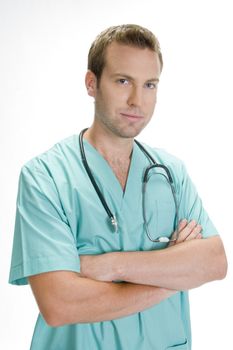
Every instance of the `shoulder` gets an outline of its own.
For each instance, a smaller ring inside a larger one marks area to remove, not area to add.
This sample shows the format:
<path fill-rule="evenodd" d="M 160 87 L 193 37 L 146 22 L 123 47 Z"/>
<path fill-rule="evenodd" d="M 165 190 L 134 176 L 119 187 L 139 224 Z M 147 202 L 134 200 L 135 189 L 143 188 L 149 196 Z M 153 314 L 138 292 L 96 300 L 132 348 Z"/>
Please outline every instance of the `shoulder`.
<path fill-rule="evenodd" d="M 66 138 L 55 144 L 51 148 L 44 152 L 36 156 L 27 162 L 22 166 L 21 173 L 30 172 L 28 173 L 35 172 L 44 173 L 50 175 L 52 174 L 50 173 L 61 167 L 66 167 L 66 164 L 70 164 L 75 157 L 79 154 L 78 149 L 78 135 L 73 135 Z"/>
<path fill-rule="evenodd" d="M 160 148 L 152 147 L 144 143 L 142 143 L 143 147 L 145 147 L 148 152 L 154 157 L 155 161 L 161 164 L 168 165 L 166 166 L 178 168 L 185 166 L 182 160 L 176 156 L 170 153 L 164 149 Z"/>
<path fill-rule="evenodd" d="M 187 171 L 186 167 L 184 163 L 181 159 L 165 150 L 164 149 L 151 147 L 145 144 L 143 144 L 143 145 L 150 154 L 154 158 L 157 163 L 163 165 L 167 167 L 172 177 L 175 188 L 177 192 L 177 193 L 181 193 L 185 187 L 185 186 L 189 185 L 193 185 L 190 177 Z"/>
<path fill-rule="evenodd" d="M 187 171 L 184 162 L 178 157 L 161 148 L 151 147 L 144 143 L 142 143 L 143 146 L 149 153 L 154 159 L 157 163 L 165 166 L 168 168 L 177 188 L 177 190 L 180 188 L 187 177 Z"/>

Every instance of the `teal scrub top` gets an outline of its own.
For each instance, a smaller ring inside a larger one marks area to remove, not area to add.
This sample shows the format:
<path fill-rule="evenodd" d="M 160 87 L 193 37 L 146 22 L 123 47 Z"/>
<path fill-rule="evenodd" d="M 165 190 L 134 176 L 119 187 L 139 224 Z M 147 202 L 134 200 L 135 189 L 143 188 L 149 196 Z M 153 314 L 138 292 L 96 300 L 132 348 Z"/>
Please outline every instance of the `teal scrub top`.
<path fill-rule="evenodd" d="M 160 249 L 166 249 L 167 243 L 152 243 L 145 234 L 142 210 L 142 186 L 143 172 L 150 162 L 135 143 L 133 150 L 126 188 L 124 193 L 110 166 L 94 147 L 84 140 L 84 147 L 89 165 L 100 188 L 112 212 L 116 215 L 119 225 L 118 234 L 112 231 L 107 215 L 86 173 L 81 160 L 77 134 L 57 143 L 53 148 L 28 162 L 23 168 L 20 175 L 12 259 L 9 282 L 16 285 L 28 285 L 28 276 L 46 272 L 59 270 L 80 271 L 80 263 L 79 256 L 83 254 L 99 254 L 116 251 L 144 251 Z M 49 327 L 40 313 L 38 317 L 31 345 L 31 350 L 107 350 L 111 349 L 124 350 L 139 350 L 191 349 L 191 335 L 188 294 L 182 291 L 142 312 L 118 319 L 109 321 L 92 323 L 67 325 L 59 327 Z M 157 162 L 168 166 L 173 178 L 179 207 L 179 218 L 194 219 L 202 225 L 204 238 L 218 234 L 203 207 L 201 200 L 181 161 L 173 156 L 160 149 L 153 149 L 144 145 Z M 170 188 L 164 176 L 154 173 L 149 180 L 146 193 L 146 215 L 149 229 L 154 237 L 169 235 L 175 230 L 175 206 Z"/>

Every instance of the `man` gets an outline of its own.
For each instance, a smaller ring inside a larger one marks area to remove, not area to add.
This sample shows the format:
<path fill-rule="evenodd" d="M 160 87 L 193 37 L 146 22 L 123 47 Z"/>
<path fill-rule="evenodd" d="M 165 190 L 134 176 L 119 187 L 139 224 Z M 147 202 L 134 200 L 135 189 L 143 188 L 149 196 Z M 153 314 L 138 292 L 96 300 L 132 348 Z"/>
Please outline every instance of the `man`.
<path fill-rule="evenodd" d="M 40 310 L 31 346 L 32 350 L 68 350 L 119 349 L 161 350 L 173 348 L 180 349 L 191 349 L 191 336 L 187 290 L 200 286 L 204 283 L 225 277 L 227 268 L 226 258 L 221 240 L 203 207 L 200 199 L 181 161 L 161 150 L 135 143 L 134 139 L 151 119 L 156 103 L 157 90 L 163 63 L 158 41 L 150 31 L 137 25 L 124 25 L 109 28 L 100 34 L 92 45 L 89 53 L 86 80 L 87 93 L 95 99 L 95 111 L 93 124 L 89 129 L 60 142 L 47 152 L 33 159 L 23 167 L 20 178 L 10 282 L 18 285 L 30 283 Z"/>

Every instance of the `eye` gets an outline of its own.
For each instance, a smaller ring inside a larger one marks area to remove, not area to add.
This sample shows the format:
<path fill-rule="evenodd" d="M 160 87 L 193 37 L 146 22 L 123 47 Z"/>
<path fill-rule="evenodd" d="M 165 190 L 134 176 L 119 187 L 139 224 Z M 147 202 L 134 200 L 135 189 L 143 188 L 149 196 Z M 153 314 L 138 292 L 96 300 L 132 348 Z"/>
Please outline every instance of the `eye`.
<path fill-rule="evenodd" d="M 128 85 L 129 83 L 129 81 L 127 79 L 123 78 L 119 79 L 118 78 L 117 82 L 122 85 Z"/>
<path fill-rule="evenodd" d="M 156 89 L 158 84 L 159 83 L 155 83 L 149 82 L 145 84 L 147 88 L 152 89 Z"/>

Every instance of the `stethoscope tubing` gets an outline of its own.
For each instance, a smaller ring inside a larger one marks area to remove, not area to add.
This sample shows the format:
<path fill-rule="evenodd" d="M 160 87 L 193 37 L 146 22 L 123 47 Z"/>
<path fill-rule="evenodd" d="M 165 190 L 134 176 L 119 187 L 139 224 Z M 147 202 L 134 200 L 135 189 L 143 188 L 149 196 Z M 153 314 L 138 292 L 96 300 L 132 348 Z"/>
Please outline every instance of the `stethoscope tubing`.
<path fill-rule="evenodd" d="M 173 179 L 169 170 L 165 165 L 158 164 L 148 151 L 136 140 L 134 140 L 137 145 L 149 160 L 150 164 L 145 170 L 143 177 L 143 201 L 142 205 L 143 209 L 143 216 L 144 224 L 147 236 L 151 242 L 169 242 L 176 241 L 178 237 L 179 210 L 178 204 L 173 183 Z M 149 179 L 149 172 L 154 168 L 162 168 L 165 172 L 167 176 L 163 175 L 166 179 L 170 186 L 175 204 L 176 220 L 177 221 L 176 226 L 177 227 L 175 239 L 169 239 L 166 237 L 161 237 L 153 239 L 150 233 L 147 225 L 145 205 L 145 195 L 147 183 Z M 82 162 L 89 178 L 107 214 L 113 227 L 116 233 L 118 229 L 118 225 L 117 220 L 115 216 L 110 209 L 94 178 L 86 158 L 83 142 L 83 136 L 87 129 L 87 127 L 80 132 L 79 137 L 79 141 L 80 151 Z"/>

